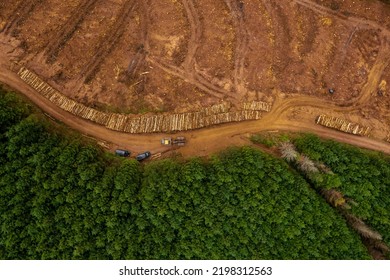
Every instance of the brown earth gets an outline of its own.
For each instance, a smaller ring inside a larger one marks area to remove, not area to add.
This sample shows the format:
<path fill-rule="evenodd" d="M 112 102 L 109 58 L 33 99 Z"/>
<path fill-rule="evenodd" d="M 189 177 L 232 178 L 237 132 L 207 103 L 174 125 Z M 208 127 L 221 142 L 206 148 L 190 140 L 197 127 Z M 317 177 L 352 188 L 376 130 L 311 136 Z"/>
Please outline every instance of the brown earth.
<path fill-rule="evenodd" d="M 345 142 L 390 153 L 390 144 L 376 139 L 385 139 L 390 129 L 390 7 L 378 1 L 327 1 L 315 0 L 272 1 L 252 0 L 139 0 L 72 0 L 68 1 L 50 0 L 7 0 L 0 3 L 0 80 L 25 94 L 47 113 L 85 134 L 112 143 L 111 148 L 121 147 L 137 152 L 147 149 L 156 152 L 167 150 L 159 144 L 160 134 L 146 135 L 130 135 L 112 131 L 73 116 L 56 107 L 21 81 L 12 69 L 15 64 L 26 66 L 68 97 L 98 110 L 131 113 L 156 112 L 186 112 L 227 101 L 237 106 L 243 101 L 259 100 L 273 103 L 273 109 L 260 120 L 230 124 L 183 133 L 189 140 L 189 145 L 179 150 L 184 156 L 205 155 L 233 144 L 248 144 L 247 134 L 268 130 L 309 131 Z M 318 126 L 314 122 L 315 117 L 323 113 L 338 116 L 373 128 L 372 139 L 354 136 Z M 329 88 L 336 89 L 333 95 L 328 93 Z"/>

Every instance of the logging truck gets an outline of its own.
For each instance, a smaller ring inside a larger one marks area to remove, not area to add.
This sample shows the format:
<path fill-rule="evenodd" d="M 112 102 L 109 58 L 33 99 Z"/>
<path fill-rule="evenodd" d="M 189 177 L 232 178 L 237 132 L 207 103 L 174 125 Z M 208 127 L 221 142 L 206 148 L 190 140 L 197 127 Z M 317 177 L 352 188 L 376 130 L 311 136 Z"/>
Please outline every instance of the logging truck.
<path fill-rule="evenodd" d="M 176 145 L 180 146 L 184 146 L 186 142 L 186 141 L 185 137 L 180 136 L 173 139 L 169 137 L 161 139 L 161 144 L 167 146 Z"/>

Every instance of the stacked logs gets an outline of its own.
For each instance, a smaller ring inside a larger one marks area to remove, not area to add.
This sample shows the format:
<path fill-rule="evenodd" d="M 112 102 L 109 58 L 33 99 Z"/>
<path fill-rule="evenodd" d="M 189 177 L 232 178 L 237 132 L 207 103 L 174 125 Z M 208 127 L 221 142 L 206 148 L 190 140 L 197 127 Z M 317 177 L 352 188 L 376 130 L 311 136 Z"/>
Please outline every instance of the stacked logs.
<path fill-rule="evenodd" d="M 263 111 L 268 112 L 270 111 L 272 106 L 268 103 L 259 101 L 251 101 L 253 102 L 248 102 L 243 104 L 243 105 L 244 110 L 253 111 L 251 110 L 258 111 Z"/>
<path fill-rule="evenodd" d="M 59 92 L 43 81 L 34 73 L 23 67 L 19 70 L 18 74 L 21 78 L 24 81 L 42 95 L 56 105 L 64 110 L 88 120 L 90 120 L 99 124 L 105 125 L 109 117 L 108 114 L 101 112 L 86 106 L 71 99 L 63 95 Z"/>
<path fill-rule="evenodd" d="M 352 123 L 348 121 L 341 118 L 330 116 L 328 116 L 324 114 L 323 114 L 319 116 L 318 115 L 316 122 L 316 123 L 326 127 L 332 128 L 337 130 L 356 135 L 364 136 L 368 136 L 371 130 L 371 128 L 370 127 L 366 127 L 355 123 Z"/>
<path fill-rule="evenodd" d="M 22 67 L 18 72 L 19 77 L 43 96 L 62 109 L 75 115 L 94 122 L 113 130 L 131 133 L 142 133 L 165 132 L 182 131 L 201 128 L 224 123 L 260 119 L 262 115 L 261 111 L 269 111 L 271 106 L 264 102 L 260 102 L 244 103 L 243 110 L 237 111 L 231 111 L 231 104 L 226 102 L 205 108 L 198 112 L 194 112 L 175 114 L 166 114 L 138 116 L 101 112 L 77 102 L 63 95 L 41 79 L 37 75 L 26 68 Z"/>

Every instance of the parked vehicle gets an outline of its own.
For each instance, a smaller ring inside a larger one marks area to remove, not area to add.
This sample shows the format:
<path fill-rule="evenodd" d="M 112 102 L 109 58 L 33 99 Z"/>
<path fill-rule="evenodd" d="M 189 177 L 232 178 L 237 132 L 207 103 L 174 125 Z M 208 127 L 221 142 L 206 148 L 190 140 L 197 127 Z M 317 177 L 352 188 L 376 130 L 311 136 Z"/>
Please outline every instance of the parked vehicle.
<path fill-rule="evenodd" d="M 169 138 L 165 138 L 161 139 L 161 144 L 164 145 L 168 145 L 166 146 L 173 145 L 184 146 L 186 142 L 186 141 L 185 137 L 179 136 L 174 139 L 167 137 Z"/>
<path fill-rule="evenodd" d="M 186 142 L 186 141 L 185 137 L 180 136 L 178 137 L 177 138 L 173 140 L 173 144 L 175 144 L 179 146 L 184 146 Z"/>
<path fill-rule="evenodd" d="M 151 153 L 148 151 L 145 152 L 137 155 L 136 158 L 138 161 L 141 161 L 146 159 L 151 156 Z"/>
<path fill-rule="evenodd" d="M 172 145 L 172 138 L 164 138 L 162 139 L 161 140 L 161 144 L 164 145 L 168 145 L 166 146 L 171 145 Z"/>
<path fill-rule="evenodd" d="M 131 153 L 128 151 L 127 150 L 117 149 L 115 152 L 116 155 L 124 157 L 129 157 Z"/>

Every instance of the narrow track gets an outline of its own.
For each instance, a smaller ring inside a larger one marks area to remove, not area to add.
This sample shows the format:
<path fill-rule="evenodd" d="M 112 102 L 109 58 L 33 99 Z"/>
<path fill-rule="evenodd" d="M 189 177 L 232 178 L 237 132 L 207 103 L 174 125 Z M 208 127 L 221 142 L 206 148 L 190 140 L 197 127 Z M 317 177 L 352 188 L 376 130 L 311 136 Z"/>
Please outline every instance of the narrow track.
<path fill-rule="evenodd" d="M 383 45 L 378 54 L 376 61 L 374 65 L 370 71 L 367 82 L 363 88 L 357 100 L 353 102 L 358 105 L 363 106 L 368 103 L 373 94 L 377 94 L 379 84 L 381 80 L 382 74 L 386 68 L 390 63 L 390 41 L 385 41 Z"/>
<path fill-rule="evenodd" d="M 288 64 L 284 61 L 288 61 L 292 58 L 288 57 L 291 55 L 290 47 L 290 43 L 291 39 L 290 36 L 290 32 L 288 24 L 284 24 L 284 20 L 285 21 L 289 20 L 285 18 L 285 15 L 281 14 L 280 7 L 275 5 L 274 7 L 268 0 L 261 0 L 267 12 L 271 18 L 271 22 L 270 27 L 273 31 L 274 34 L 279 34 L 277 37 L 276 35 L 272 44 L 273 48 L 273 53 L 271 53 L 273 66 L 277 66 L 282 71 Z M 285 60 L 281 60 L 282 57 Z M 276 75 L 276 73 L 273 74 Z"/>
<path fill-rule="evenodd" d="M 329 8 L 320 5 L 308 0 L 291 0 L 295 3 L 306 7 L 312 10 L 317 13 L 324 15 L 333 16 L 337 18 L 346 24 L 354 27 L 358 25 L 360 29 L 376 29 L 381 31 L 385 36 L 390 37 L 390 31 L 381 25 L 376 22 L 361 18 L 352 16 L 347 16 L 340 13 Z"/>
<path fill-rule="evenodd" d="M 194 69 L 195 60 L 195 56 L 200 45 L 202 33 L 202 25 L 193 0 L 182 0 L 184 8 L 185 8 L 187 15 L 191 28 L 191 35 L 190 39 L 188 43 L 188 50 L 186 58 L 183 64 L 183 68 L 188 72 L 186 73 L 191 73 Z"/>
<path fill-rule="evenodd" d="M 94 0 L 82 0 L 79 4 L 74 11 L 68 20 L 53 33 L 53 36 L 50 41 L 45 48 L 44 51 L 46 55 L 48 64 L 55 62 L 59 53 L 64 46 L 73 36 L 83 21 L 85 16 L 95 7 L 98 1 Z"/>
<path fill-rule="evenodd" d="M 194 74 L 195 80 L 211 90 L 215 91 L 216 92 L 222 93 L 227 96 L 225 97 L 237 98 L 237 96 L 234 92 L 228 91 L 224 89 L 220 86 L 218 85 L 210 79 L 210 76 L 206 75 L 200 71 L 200 69 L 199 65 L 195 62 L 195 67 Z"/>
<path fill-rule="evenodd" d="M 336 64 L 334 67 L 333 75 L 331 79 L 330 80 L 332 81 L 337 80 L 344 65 L 343 63 L 339 63 L 345 61 L 347 54 L 348 48 L 352 41 L 354 35 L 358 29 L 358 26 L 355 26 L 351 31 L 351 32 L 345 42 L 342 49 L 335 55 L 337 56 L 334 60 Z M 336 62 L 337 60 L 337 64 Z"/>
<path fill-rule="evenodd" d="M 45 0 L 28 0 L 24 1 L 21 1 L 19 4 L 11 14 L 11 16 L 9 20 L 5 26 L 4 27 L 2 31 L 3 32 L 7 35 L 11 34 L 16 28 L 23 24 L 23 23 L 32 13 L 32 12 L 36 6 L 40 5 Z"/>
<path fill-rule="evenodd" d="M 130 62 L 126 71 L 126 78 L 132 79 L 136 77 L 136 75 L 144 66 L 146 62 L 146 57 L 148 53 L 149 48 L 148 37 L 149 13 L 149 8 L 150 6 L 147 0 L 142 0 L 140 6 L 141 11 L 142 9 L 141 15 L 141 19 L 140 23 L 141 29 L 141 38 L 137 53 L 131 58 Z"/>
<path fill-rule="evenodd" d="M 204 156 L 227 147 L 234 144 L 238 145 L 249 144 L 249 141 L 236 138 L 236 136 L 263 131 L 275 130 L 298 131 L 312 132 L 325 137 L 366 148 L 381 151 L 390 155 L 390 144 L 382 141 L 347 134 L 316 125 L 314 121 L 308 122 L 297 122 L 293 120 L 289 120 L 286 116 L 291 108 L 297 106 L 320 106 L 324 108 L 333 107 L 325 102 L 319 104 L 318 99 L 300 97 L 290 99 L 280 100 L 274 105 L 274 109 L 261 120 L 227 124 L 198 130 L 180 133 L 189 138 L 189 145 L 179 150 L 185 157 L 194 156 Z M 157 134 L 139 135 L 116 132 L 77 117 L 60 109 L 42 96 L 37 94 L 33 89 L 19 79 L 15 72 L 10 71 L 0 55 L 0 81 L 21 92 L 45 112 L 57 119 L 63 122 L 70 127 L 79 131 L 84 134 L 112 143 L 116 147 L 126 148 L 135 152 L 141 152 L 146 149 L 156 153 L 164 150 L 161 146 L 159 141 L 163 134 Z M 339 106 L 341 113 L 344 109 Z"/>
<path fill-rule="evenodd" d="M 225 0 L 225 2 L 232 14 L 232 17 L 235 23 L 236 29 L 236 48 L 235 52 L 234 73 L 234 83 L 236 91 L 237 92 L 245 91 L 245 83 L 244 79 L 245 61 L 246 55 L 248 51 L 249 35 L 248 30 L 247 32 L 244 16 L 244 3 L 240 0 Z"/>
<path fill-rule="evenodd" d="M 97 48 L 97 50 L 92 60 L 89 61 L 83 68 L 80 75 L 84 80 L 85 83 L 89 83 L 95 76 L 99 70 L 100 65 L 103 63 L 109 53 L 111 53 L 117 42 L 123 34 L 126 27 L 126 23 L 129 19 L 129 15 L 136 5 L 137 1 L 131 0 L 127 0 L 124 5 L 123 5 L 115 22 L 111 29 L 110 29 L 100 42 Z"/>
<path fill-rule="evenodd" d="M 156 58 L 149 57 L 148 59 L 150 62 L 169 74 L 180 78 L 204 91 L 214 97 L 221 99 L 228 97 L 236 98 L 235 94 L 224 89 L 213 83 L 199 71 L 199 67 L 196 61 L 195 56 L 201 43 L 202 31 L 202 25 L 193 0 L 182 0 L 191 28 L 191 36 L 188 45 L 188 49 L 185 61 L 183 63 L 180 67 L 175 66 Z"/>
<path fill-rule="evenodd" d="M 190 75 L 183 69 L 179 67 L 171 65 L 167 63 L 157 59 L 158 58 L 147 57 L 146 59 L 153 65 L 157 66 L 159 68 L 169 74 L 173 76 L 179 77 L 181 79 L 195 86 L 209 94 L 217 98 L 221 98 L 221 99 L 225 96 L 223 92 L 213 90 L 209 86 L 204 84 L 200 82 Z"/>
<path fill-rule="evenodd" d="M 148 0 L 142 0 L 141 3 L 140 7 L 142 11 L 141 13 L 142 19 L 141 19 L 142 39 L 143 47 L 147 52 L 149 48 L 148 37 L 149 24 L 150 16 L 150 5 Z"/>
<path fill-rule="evenodd" d="M 209 154 L 234 144 L 249 144 L 244 135 L 269 130 L 280 130 L 313 132 L 325 137 L 390 154 L 390 146 L 387 142 L 347 134 L 316 125 L 313 120 L 306 118 L 299 121 L 290 118 L 289 114 L 297 107 L 314 108 L 342 113 L 351 113 L 357 111 L 369 101 L 372 91 L 376 87 L 381 75 L 386 67 L 390 62 L 390 52 L 388 43 L 381 48 L 366 85 L 362 91 L 360 96 L 347 106 L 340 106 L 333 102 L 321 100 L 317 98 L 305 96 L 291 96 L 287 98 L 277 97 L 272 110 L 260 120 L 227 124 L 181 133 L 189 139 L 189 144 L 179 150 L 185 156 L 201 156 Z M 20 79 L 13 71 L 9 70 L 11 65 L 7 51 L 0 52 L 0 81 L 23 93 L 45 112 L 84 134 L 112 143 L 112 148 L 119 147 L 126 148 L 135 152 L 141 152 L 147 149 L 154 153 L 163 152 L 165 148 L 160 145 L 161 134 L 138 135 L 116 132 L 77 117 L 60 109 L 48 100 L 38 94 Z M 196 44 L 192 42 L 183 67 L 177 67 L 153 57 L 146 56 L 146 61 L 168 73 L 198 87 L 214 97 L 223 99 L 231 96 L 235 93 L 226 91 L 196 69 Z M 136 1 L 127 1 L 121 9 L 113 26 L 106 36 L 97 47 L 96 56 L 84 66 L 81 77 L 86 77 L 86 81 L 93 78 L 106 57 L 112 50 L 124 31 L 126 21 L 135 5 Z M 364 28 L 381 30 L 381 36 L 387 39 L 389 31 L 370 21 L 363 19 L 346 17 L 324 7 L 305 0 L 294 0 L 298 4 L 306 7 L 317 13 L 335 16 L 353 28 L 358 24 Z M 239 85 L 243 76 L 246 47 L 244 42 L 239 41 L 236 50 L 237 54 L 235 62 L 235 84 Z M 230 5 L 236 23 L 236 27 L 244 40 L 247 35 L 243 15 L 239 13 L 239 6 L 231 0 L 226 0 Z M 151 19 L 149 13 L 149 0 L 142 0 L 141 4 L 145 12 L 145 25 L 143 34 L 146 53 L 148 49 L 148 41 L 147 26 Z M 191 25 L 196 24 L 196 9 L 192 0 L 184 0 L 188 17 L 193 17 Z M 17 18 L 13 18 L 7 25 L 8 33 L 20 24 Z M 27 6 L 38 3 L 38 1 L 24 1 L 20 7 L 26 14 L 28 10 Z M 200 32 L 193 29 L 191 39 L 195 41 Z M 72 34 L 72 26 L 69 30 L 64 28 L 63 34 Z M 75 20 L 82 18 L 78 15 Z M 57 38 L 64 38 L 60 34 Z M 86 1 L 82 3 L 91 3 Z"/>

